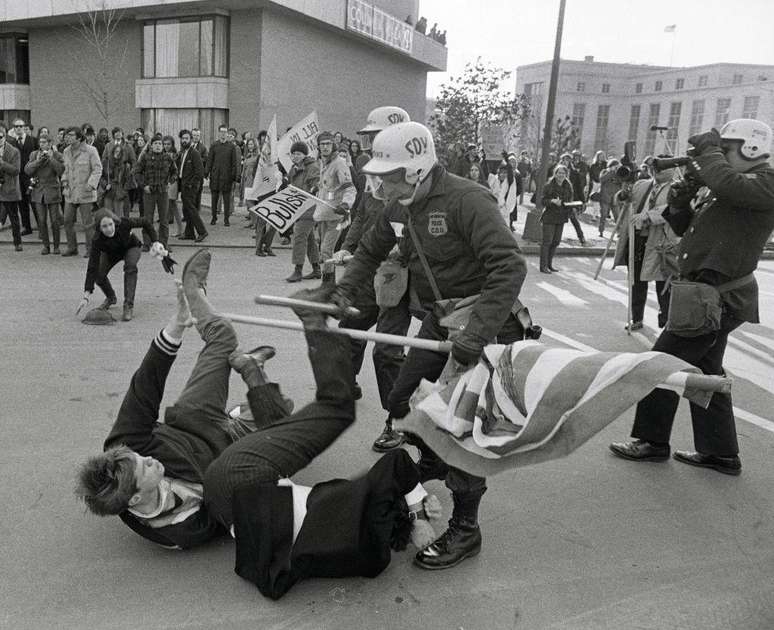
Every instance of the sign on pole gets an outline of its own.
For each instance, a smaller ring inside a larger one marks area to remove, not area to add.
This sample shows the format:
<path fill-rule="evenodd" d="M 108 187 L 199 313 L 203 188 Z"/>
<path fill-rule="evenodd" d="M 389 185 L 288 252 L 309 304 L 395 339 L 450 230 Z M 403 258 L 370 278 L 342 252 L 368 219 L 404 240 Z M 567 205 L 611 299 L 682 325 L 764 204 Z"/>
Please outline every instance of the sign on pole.
<path fill-rule="evenodd" d="M 306 212 L 314 207 L 320 200 L 309 193 L 291 185 L 269 197 L 265 198 L 256 205 L 249 208 L 250 212 L 275 228 L 281 233 L 285 232 L 288 228 Z"/>
<path fill-rule="evenodd" d="M 316 140 L 320 130 L 317 112 L 313 111 L 284 134 L 277 144 L 277 154 L 279 159 L 286 171 L 290 170 L 292 163 L 290 156 L 290 149 L 293 143 L 300 141 L 307 144 L 309 151 L 309 156 L 317 158 L 317 147 Z"/>
<path fill-rule="evenodd" d="M 276 130 L 277 124 L 275 115 L 272 120 L 267 132 L 266 139 L 260 149 L 260 153 L 254 179 L 251 187 L 245 188 L 244 198 L 248 200 L 256 200 L 277 190 L 281 184 L 281 179 L 276 165 L 277 159 L 277 137 Z"/>

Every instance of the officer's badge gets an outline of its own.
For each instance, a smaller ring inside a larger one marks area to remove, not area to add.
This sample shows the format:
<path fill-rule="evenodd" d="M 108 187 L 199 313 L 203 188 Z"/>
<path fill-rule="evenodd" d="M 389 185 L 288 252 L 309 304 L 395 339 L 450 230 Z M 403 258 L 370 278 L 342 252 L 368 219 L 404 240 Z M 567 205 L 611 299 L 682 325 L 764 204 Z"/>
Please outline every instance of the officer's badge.
<path fill-rule="evenodd" d="M 448 228 L 446 220 L 446 213 L 437 211 L 429 213 L 428 224 L 428 231 L 431 236 L 435 237 L 439 237 L 444 235 L 448 232 Z"/>

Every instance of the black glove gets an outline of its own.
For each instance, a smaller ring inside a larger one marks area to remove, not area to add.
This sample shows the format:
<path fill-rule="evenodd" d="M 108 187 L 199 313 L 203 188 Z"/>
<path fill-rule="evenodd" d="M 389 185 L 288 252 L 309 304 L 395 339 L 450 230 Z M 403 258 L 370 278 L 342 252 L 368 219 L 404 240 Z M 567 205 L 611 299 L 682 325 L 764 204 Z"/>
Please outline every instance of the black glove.
<path fill-rule="evenodd" d="M 721 138 L 719 132 L 714 127 L 710 131 L 694 135 L 688 139 L 688 143 L 694 147 L 693 156 L 698 156 L 706 153 L 721 147 Z"/>
<path fill-rule="evenodd" d="M 676 182 L 671 185 L 668 195 L 668 202 L 669 206 L 678 209 L 684 209 L 689 207 L 691 201 L 698 191 L 700 186 L 695 182 Z"/>
<path fill-rule="evenodd" d="M 473 365 L 477 363 L 484 346 L 477 338 L 471 335 L 467 335 L 463 332 L 452 340 L 452 356 L 457 362 L 463 365 Z"/>
<path fill-rule="evenodd" d="M 161 262 L 164 269 L 166 273 L 174 274 L 174 265 L 179 264 L 173 260 L 169 254 L 168 254 L 162 258 Z"/>

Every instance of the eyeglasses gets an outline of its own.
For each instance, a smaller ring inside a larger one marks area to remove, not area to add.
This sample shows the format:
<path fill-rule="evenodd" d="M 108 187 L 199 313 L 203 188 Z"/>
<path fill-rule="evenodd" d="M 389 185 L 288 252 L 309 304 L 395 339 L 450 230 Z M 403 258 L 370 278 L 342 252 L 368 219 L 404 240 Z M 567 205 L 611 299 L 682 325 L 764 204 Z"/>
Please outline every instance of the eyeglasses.
<path fill-rule="evenodd" d="M 25 126 L 22 124 L 15 124 L 14 127 L 17 128 L 22 128 Z"/>

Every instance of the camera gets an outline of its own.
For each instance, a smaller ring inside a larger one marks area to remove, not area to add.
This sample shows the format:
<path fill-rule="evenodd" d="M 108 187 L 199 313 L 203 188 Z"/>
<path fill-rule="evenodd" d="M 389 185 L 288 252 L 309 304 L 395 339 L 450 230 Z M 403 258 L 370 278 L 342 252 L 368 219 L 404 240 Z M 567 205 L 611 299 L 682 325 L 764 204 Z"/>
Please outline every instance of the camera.
<path fill-rule="evenodd" d="M 638 169 L 635 162 L 636 156 L 636 143 L 633 141 L 629 141 L 624 144 L 624 153 L 620 159 L 621 164 L 616 171 L 616 176 L 624 182 L 634 182 L 636 179 Z"/>
<path fill-rule="evenodd" d="M 29 184 L 27 190 L 28 193 L 31 193 L 38 184 L 39 183 L 39 179 L 35 177 L 31 177 L 29 181 Z"/>
<path fill-rule="evenodd" d="M 653 169 L 656 171 L 661 171 L 685 166 L 691 161 L 693 152 L 693 147 L 689 147 L 686 156 L 682 156 L 667 158 L 654 158 L 652 164 Z"/>

